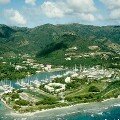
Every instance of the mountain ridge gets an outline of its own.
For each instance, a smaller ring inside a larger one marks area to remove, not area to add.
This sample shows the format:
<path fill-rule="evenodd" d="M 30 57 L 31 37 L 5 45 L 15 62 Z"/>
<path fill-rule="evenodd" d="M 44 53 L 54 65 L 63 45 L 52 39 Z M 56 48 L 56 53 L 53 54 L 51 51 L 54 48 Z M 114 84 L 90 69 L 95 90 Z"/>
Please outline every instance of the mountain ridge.
<path fill-rule="evenodd" d="M 84 44 L 84 47 L 92 45 L 96 45 L 96 42 L 100 41 L 106 41 L 104 40 L 110 41 L 115 44 L 119 44 L 120 42 L 120 26 L 102 26 L 84 25 L 76 23 L 72 23 L 74 24 L 60 24 L 56 25 L 48 24 L 43 25 L 32 28 L 22 27 L 10 27 L 6 25 L 0 25 L 0 55 L 6 54 L 6 52 L 12 52 L 16 54 L 21 53 L 19 54 L 24 54 L 26 53 L 34 55 L 41 51 L 42 51 L 49 45 L 53 43 L 58 44 L 56 43 L 65 42 L 68 44 L 68 47 L 72 47 L 71 44 L 76 45 L 76 43 L 81 44 L 85 43 Z M 72 38 L 73 36 L 77 38 L 77 39 L 75 42 Z"/>

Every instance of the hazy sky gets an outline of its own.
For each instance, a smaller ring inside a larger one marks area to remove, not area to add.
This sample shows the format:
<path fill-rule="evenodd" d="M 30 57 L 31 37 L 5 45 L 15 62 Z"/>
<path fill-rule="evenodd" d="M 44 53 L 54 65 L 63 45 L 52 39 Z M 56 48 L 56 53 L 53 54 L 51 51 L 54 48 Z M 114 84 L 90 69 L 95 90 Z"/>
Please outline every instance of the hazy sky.
<path fill-rule="evenodd" d="M 15 26 L 23 26 L 32 27 L 48 23 L 55 24 L 75 23 L 85 24 L 100 25 L 120 25 L 120 0 L 0 0 L 0 24 L 5 24 Z"/>

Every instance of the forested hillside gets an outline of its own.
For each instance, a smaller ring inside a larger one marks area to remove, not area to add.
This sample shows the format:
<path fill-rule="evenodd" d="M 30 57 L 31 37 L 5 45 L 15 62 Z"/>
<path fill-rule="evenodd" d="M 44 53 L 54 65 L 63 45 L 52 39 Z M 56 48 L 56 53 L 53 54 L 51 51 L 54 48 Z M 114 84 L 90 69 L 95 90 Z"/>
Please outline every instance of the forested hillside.
<path fill-rule="evenodd" d="M 34 28 L 16 27 L 11 27 L 4 25 L 0 25 L 0 56 L 8 56 L 20 54 L 24 55 L 25 54 L 29 54 L 41 59 L 41 61 L 46 62 L 62 64 L 62 63 L 66 64 L 67 59 L 73 59 L 74 57 L 75 62 L 81 59 L 84 63 L 84 58 L 87 59 L 84 55 L 88 56 L 87 61 L 89 57 L 89 61 L 94 61 L 92 60 L 96 58 L 95 57 L 91 57 L 90 55 L 94 53 L 97 58 L 100 59 L 105 56 L 104 55 L 106 51 L 106 56 L 117 55 L 119 55 L 120 51 L 120 26 L 105 26 L 101 27 L 97 26 L 85 25 L 75 23 L 73 24 L 56 25 L 48 24 L 42 25 Z M 76 50 L 75 50 L 71 48 L 76 48 Z"/>

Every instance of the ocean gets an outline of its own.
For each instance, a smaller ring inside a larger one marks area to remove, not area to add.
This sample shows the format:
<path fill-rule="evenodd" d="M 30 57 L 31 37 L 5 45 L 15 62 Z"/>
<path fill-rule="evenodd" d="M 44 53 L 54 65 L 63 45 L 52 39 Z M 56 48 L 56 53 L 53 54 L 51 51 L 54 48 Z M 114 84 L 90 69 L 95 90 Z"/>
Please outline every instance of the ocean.
<path fill-rule="evenodd" d="M 113 107 L 111 108 L 110 108 L 107 110 L 103 112 L 97 114 L 79 113 L 71 115 L 66 116 L 65 115 L 63 120 L 120 120 L 120 107 Z"/>

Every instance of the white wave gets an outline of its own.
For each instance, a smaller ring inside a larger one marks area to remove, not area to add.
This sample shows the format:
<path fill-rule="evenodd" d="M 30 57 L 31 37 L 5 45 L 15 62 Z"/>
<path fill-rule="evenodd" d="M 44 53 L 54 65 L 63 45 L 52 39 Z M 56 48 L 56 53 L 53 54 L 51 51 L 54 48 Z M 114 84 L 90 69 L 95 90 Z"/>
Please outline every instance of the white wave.
<path fill-rule="evenodd" d="M 120 104 L 116 104 L 113 106 L 117 106 L 120 107 Z"/>

